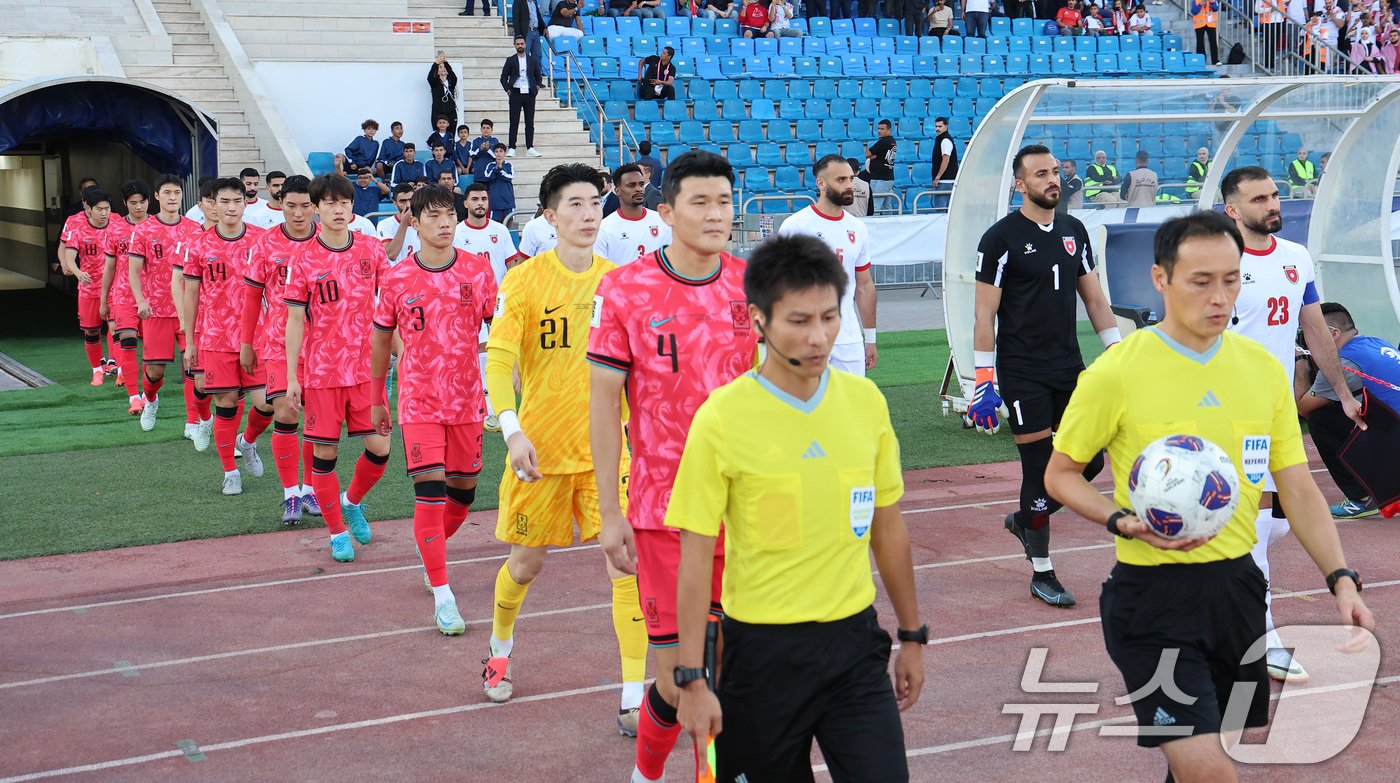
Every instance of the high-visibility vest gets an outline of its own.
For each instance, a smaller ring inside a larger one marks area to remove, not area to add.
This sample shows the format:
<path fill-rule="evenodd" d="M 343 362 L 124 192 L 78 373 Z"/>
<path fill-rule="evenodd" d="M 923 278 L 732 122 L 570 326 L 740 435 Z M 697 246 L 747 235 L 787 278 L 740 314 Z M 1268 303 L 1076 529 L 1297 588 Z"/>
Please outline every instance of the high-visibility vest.
<path fill-rule="evenodd" d="M 1210 9 L 1211 0 L 1200 0 L 1199 5 L 1200 11 L 1193 15 L 1193 24 L 1195 29 L 1199 29 L 1205 27 L 1216 27 L 1216 12 Z"/>
<path fill-rule="evenodd" d="M 1259 0 L 1256 9 L 1259 23 L 1264 24 L 1276 23 L 1283 20 L 1283 12 L 1279 7 L 1275 0 Z"/>
<path fill-rule="evenodd" d="M 1096 164 L 1090 164 L 1084 178 L 1085 184 L 1084 196 L 1091 199 L 1100 193 L 1104 181 L 1117 178 L 1116 168 L 1111 164 L 1100 166 Z"/>
<path fill-rule="evenodd" d="M 1315 169 L 1312 161 L 1301 161 L 1296 158 L 1290 162 L 1290 184 L 1299 186 L 1311 183 L 1315 178 Z"/>
<path fill-rule="evenodd" d="M 1188 163 L 1188 172 L 1187 185 L 1184 190 L 1187 195 L 1195 195 L 1199 190 L 1199 183 L 1203 182 L 1209 169 L 1209 161 L 1203 164 L 1194 159 Z"/>

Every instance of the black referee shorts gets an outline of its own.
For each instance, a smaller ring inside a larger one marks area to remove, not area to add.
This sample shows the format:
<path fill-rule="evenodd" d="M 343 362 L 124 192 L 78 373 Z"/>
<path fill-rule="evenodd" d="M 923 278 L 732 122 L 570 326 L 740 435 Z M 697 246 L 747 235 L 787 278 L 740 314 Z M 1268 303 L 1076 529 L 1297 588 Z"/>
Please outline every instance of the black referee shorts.
<path fill-rule="evenodd" d="M 1122 674 L 1139 723 L 1138 745 L 1149 748 L 1189 736 L 1222 732 L 1222 720 L 1237 682 L 1251 687 L 1241 688 L 1244 703 L 1234 706 L 1237 714 L 1243 709 L 1245 727 L 1265 726 L 1268 719 L 1269 684 L 1262 644 L 1256 660 L 1245 663 L 1247 650 L 1265 634 L 1265 579 L 1249 555 L 1240 558 L 1209 563 L 1137 566 L 1118 563 L 1103 586 L 1100 602 L 1104 638 L 1109 655 Z"/>
<path fill-rule="evenodd" d="M 723 710 L 723 731 L 716 739 L 717 780 L 727 783 L 796 783 L 813 780 L 810 757 L 812 741 L 815 737 L 835 782 L 901 783 L 909 779 L 902 726 L 888 669 L 892 639 L 879 625 L 873 606 L 855 615 L 835 622 L 786 625 L 749 625 L 730 618 L 723 619 L 723 648 L 718 696 Z"/>
<path fill-rule="evenodd" d="M 1030 434 L 1057 427 L 1066 409 L 1080 374 L 1084 368 L 1080 368 L 1031 370 L 1016 368 L 998 369 L 999 392 L 1009 411 L 1008 422 L 1013 435 Z"/>

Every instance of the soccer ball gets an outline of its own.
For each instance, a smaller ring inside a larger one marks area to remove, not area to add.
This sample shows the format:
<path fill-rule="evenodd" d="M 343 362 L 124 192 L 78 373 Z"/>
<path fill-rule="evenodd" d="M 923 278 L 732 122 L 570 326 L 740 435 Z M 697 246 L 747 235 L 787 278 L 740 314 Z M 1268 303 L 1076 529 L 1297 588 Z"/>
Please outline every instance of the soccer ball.
<path fill-rule="evenodd" d="M 1166 538 L 1205 538 L 1217 534 L 1231 519 L 1239 503 L 1239 483 L 1237 470 L 1228 454 L 1216 444 L 1195 435 L 1169 435 L 1161 438 L 1148 445 L 1135 460 L 1128 478 L 1130 502 L 1137 516 L 1149 524 L 1156 533 Z"/>

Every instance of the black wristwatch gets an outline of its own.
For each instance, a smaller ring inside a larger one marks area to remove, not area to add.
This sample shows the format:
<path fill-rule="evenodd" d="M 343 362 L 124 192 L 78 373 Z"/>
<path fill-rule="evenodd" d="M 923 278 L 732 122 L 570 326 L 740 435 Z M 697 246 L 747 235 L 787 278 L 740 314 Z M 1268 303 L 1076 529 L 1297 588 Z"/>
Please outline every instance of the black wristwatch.
<path fill-rule="evenodd" d="M 1131 509 L 1124 508 L 1115 512 L 1109 516 L 1106 522 L 1106 527 L 1108 531 L 1116 536 L 1131 540 L 1133 538 L 1125 534 L 1118 529 L 1118 521 L 1125 517 L 1134 515 L 1136 513 Z"/>
<path fill-rule="evenodd" d="M 914 631 L 907 631 L 899 628 L 896 635 L 899 642 L 914 642 L 923 645 L 927 645 L 929 641 L 929 629 L 926 624 Z"/>
<path fill-rule="evenodd" d="M 1341 568 L 1326 576 L 1326 583 L 1330 592 L 1335 595 L 1336 584 L 1340 578 L 1350 578 L 1354 583 L 1358 593 L 1363 589 L 1362 581 L 1357 571 L 1347 568 Z"/>
<path fill-rule="evenodd" d="M 679 688 L 683 688 L 693 681 L 707 679 L 707 671 L 704 667 L 690 668 L 677 666 L 673 671 L 674 684 Z"/>

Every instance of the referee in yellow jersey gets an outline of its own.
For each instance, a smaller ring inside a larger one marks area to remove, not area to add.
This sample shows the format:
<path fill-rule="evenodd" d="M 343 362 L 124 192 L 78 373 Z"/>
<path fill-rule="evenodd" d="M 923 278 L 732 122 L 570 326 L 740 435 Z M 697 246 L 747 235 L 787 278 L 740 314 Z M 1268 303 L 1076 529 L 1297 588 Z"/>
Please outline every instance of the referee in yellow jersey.
<path fill-rule="evenodd" d="M 1272 473 L 1298 539 L 1323 574 L 1345 625 L 1373 628 L 1373 617 L 1359 596 L 1361 577 L 1348 568 L 1328 506 L 1309 473 L 1291 387 L 1277 360 L 1260 344 L 1227 330 L 1241 283 L 1242 237 L 1232 220 L 1205 210 L 1165 222 L 1156 233 L 1152 279 L 1165 301 L 1165 318 L 1159 326 L 1135 332 L 1095 362 L 1080 377 L 1055 440 L 1045 484 L 1053 498 L 1117 535 L 1116 564 L 1101 591 L 1100 608 L 1106 648 L 1132 695 L 1140 746 L 1161 748 L 1169 764 L 1168 781 L 1234 782 L 1237 776 L 1219 735 L 1267 724 L 1269 691 L 1263 648 L 1265 580 L 1250 556 L 1266 470 Z M 1232 457 L 1240 477 L 1240 502 L 1229 523 L 1212 539 L 1163 539 L 1127 508 L 1129 471 L 1143 448 L 1161 436 L 1191 434 L 1215 443 Z M 1113 498 L 1104 497 L 1083 478 L 1083 468 L 1107 447 L 1116 481 Z M 1253 688 L 1242 726 L 1221 724 L 1236 684 Z M 1165 686 L 1154 676 L 1170 655 L 1177 657 Z M 1355 636 L 1348 646 L 1365 646 L 1365 636 Z"/>
<path fill-rule="evenodd" d="M 679 720 L 699 744 L 716 734 L 717 780 L 753 783 L 811 781 L 810 748 L 815 737 L 835 781 L 908 781 L 900 711 L 916 703 L 924 680 L 921 645 L 927 642 L 927 627 L 920 624 L 908 534 L 898 506 L 903 489 L 898 446 L 884 397 L 870 380 L 829 368 L 829 357 L 840 328 L 840 302 L 847 279 L 841 264 L 823 241 L 809 236 L 770 239 L 751 254 L 744 280 L 749 316 L 766 340 L 767 356 L 761 367 L 714 391 L 695 413 L 664 521 L 682 532 L 678 587 L 679 665 L 671 675 L 680 689 Z M 717 696 L 708 689 L 702 664 L 715 542 L 723 519 L 725 529 L 723 650 Z M 888 673 L 892 639 L 878 624 L 870 557 L 872 551 L 900 626 L 893 689 Z"/>

